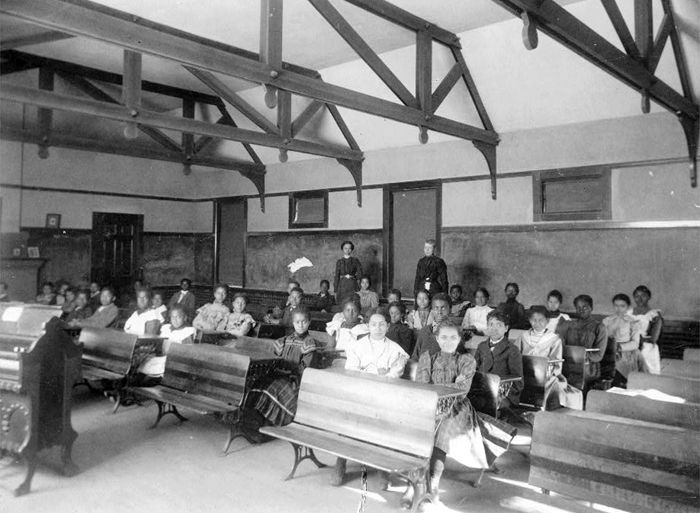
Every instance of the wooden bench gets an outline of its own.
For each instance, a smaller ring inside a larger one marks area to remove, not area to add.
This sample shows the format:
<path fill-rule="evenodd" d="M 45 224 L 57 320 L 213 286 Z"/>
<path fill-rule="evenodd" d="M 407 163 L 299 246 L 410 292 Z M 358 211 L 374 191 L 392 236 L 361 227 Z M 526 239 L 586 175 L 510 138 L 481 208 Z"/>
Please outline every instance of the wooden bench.
<path fill-rule="evenodd" d="M 700 362 L 700 349 L 696 348 L 685 348 L 683 351 L 683 361 L 687 361 Z"/>
<path fill-rule="evenodd" d="M 128 378 L 130 374 L 136 371 L 133 364 L 136 345 L 138 337 L 118 330 L 106 328 L 94 328 L 86 327 L 81 330 L 78 341 L 82 346 L 82 375 L 81 383 L 92 389 L 90 382 L 106 380 L 112 383 L 115 402 L 113 413 L 117 411 L 125 397 L 125 389 L 128 384 Z"/>
<path fill-rule="evenodd" d="M 669 359 L 662 359 L 660 371 L 661 375 L 696 379 L 700 379 L 700 362 L 692 361 Z"/>
<path fill-rule="evenodd" d="M 585 392 L 600 378 L 591 375 L 590 370 L 590 365 L 587 354 L 590 352 L 600 351 L 597 349 L 587 349 L 581 346 L 565 346 L 563 348 L 563 359 L 562 374 L 566 377 L 568 382 L 574 387 Z"/>
<path fill-rule="evenodd" d="M 158 407 L 157 419 L 151 428 L 155 428 L 165 415 L 172 414 L 182 422 L 187 420 L 178 410 L 178 406 L 203 413 L 238 414 L 245 397 L 246 380 L 250 361 L 250 357 L 207 344 L 195 345 L 172 344 L 167 355 L 164 375 L 161 384 L 153 387 L 133 387 L 128 390 L 143 398 L 155 400 Z M 223 450 L 225 454 L 237 432 L 237 421 L 230 424 L 230 432 Z"/>
<path fill-rule="evenodd" d="M 524 386 L 520 396 L 520 405 L 537 410 L 542 410 L 545 406 L 545 387 L 548 376 L 549 360 L 545 357 L 522 355 L 523 369 L 523 378 Z"/>
<path fill-rule="evenodd" d="M 618 393 L 613 390 L 601 391 L 594 390 L 590 391 L 587 398 L 586 411 L 602 413 L 623 417 L 696 430 L 700 430 L 700 404 L 687 402 L 673 402 L 653 399 L 642 395 L 629 395 L 633 392 L 645 393 L 642 391 L 633 391 L 629 389 L 624 393 Z"/>
<path fill-rule="evenodd" d="M 700 502 L 700 432 L 682 428 L 598 413 L 571 410 L 564 413 L 540 412 L 535 417 L 530 455 L 530 467 L 529 484 L 542 488 L 544 493 L 553 491 L 626 511 L 651 512 L 697 513 Z"/>
<path fill-rule="evenodd" d="M 697 380 L 649 374 L 647 373 L 631 372 L 628 377 L 627 387 L 630 389 L 640 389 L 645 390 L 654 389 L 670 395 L 680 397 L 692 403 L 700 403 L 700 382 Z"/>
<path fill-rule="evenodd" d="M 299 463 L 305 459 L 310 459 L 319 467 L 324 465 L 315 458 L 314 449 L 403 477 L 414 489 L 413 512 L 422 501 L 430 498 L 427 492 L 427 477 L 433 445 L 438 403 L 438 392 L 424 385 L 386 378 L 367 379 L 367 375 L 358 372 L 335 370 L 319 370 L 310 368 L 305 370 L 299 392 L 296 415 L 293 422 L 286 426 L 260 428 L 261 433 L 290 442 L 296 452 L 293 467 L 286 479 L 293 478 Z"/>

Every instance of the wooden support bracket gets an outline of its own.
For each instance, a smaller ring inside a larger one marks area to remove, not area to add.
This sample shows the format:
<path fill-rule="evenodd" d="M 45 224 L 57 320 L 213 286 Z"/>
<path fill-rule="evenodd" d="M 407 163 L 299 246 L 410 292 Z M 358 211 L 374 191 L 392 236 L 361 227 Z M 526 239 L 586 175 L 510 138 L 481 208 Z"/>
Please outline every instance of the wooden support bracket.
<path fill-rule="evenodd" d="M 532 18 L 527 11 L 522 11 L 521 18 L 523 22 L 522 37 L 523 44 L 527 50 L 533 50 L 537 48 L 538 44 L 538 35 L 536 22 Z"/>
<path fill-rule="evenodd" d="M 692 118 L 688 116 L 680 115 L 679 119 L 685 134 L 689 155 L 689 167 L 691 187 L 696 189 L 697 185 L 697 162 L 698 138 L 700 135 L 700 122 L 696 119 Z"/>
<path fill-rule="evenodd" d="M 473 145 L 479 150 L 486 159 L 489 170 L 491 182 L 491 191 L 492 199 L 497 199 L 497 185 L 496 181 L 497 175 L 496 146 L 478 141 L 472 141 Z"/>
<path fill-rule="evenodd" d="M 357 203 L 358 207 L 362 207 L 362 163 L 361 161 L 338 158 L 337 162 L 347 168 L 351 175 L 354 181 L 356 186 L 357 196 Z"/>
<path fill-rule="evenodd" d="M 239 171 L 241 175 L 249 179 L 254 185 L 259 193 L 260 203 L 261 212 L 265 213 L 265 177 L 266 171 L 258 172 Z"/>

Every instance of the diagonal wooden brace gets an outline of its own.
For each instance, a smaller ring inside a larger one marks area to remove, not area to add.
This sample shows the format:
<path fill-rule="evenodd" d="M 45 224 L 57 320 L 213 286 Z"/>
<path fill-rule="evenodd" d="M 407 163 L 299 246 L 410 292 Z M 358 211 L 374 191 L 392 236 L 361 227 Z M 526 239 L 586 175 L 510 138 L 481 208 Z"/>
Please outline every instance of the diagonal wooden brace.
<path fill-rule="evenodd" d="M 338 157 L 337 162 L 347 168 L 352 176 L 356 186 L 357 194 L 357 201 L 358 207 L 362 207 L 362 161 L 339 158 Z"/>
<path fill-rule="evenodd" d="M 258 172 L 260 171 L 251 172 L 243 171 L 239 171 L 241 175 L 251 180 L 255 186 L 259 194 L 260 202 L 261 212 L 265 213 L 265 177 L 266 171 Z"/>
<path fill-rule="evenodd" d="M 494 201 L 497 197 L 497 188 L 496 179 L 497 175 L 496 150 L 496 146 L 491 144 L 486 143 L 479 141 L 472 141 L 473 145 L 479 150 L 486 159 L 489 170 L 491 182 L 491 194 Z"/>
<path fill-rule="evenodd" d="M 683 128 L 687 143 L 689 158 L 689 166 L 691 186 L 693 188 L 697 187 L 697 162 L 698 140 L 700 133 L 700 122 L 697 118 L 693 118 L 689 116 L 680 115 L 679 120 Z"/>

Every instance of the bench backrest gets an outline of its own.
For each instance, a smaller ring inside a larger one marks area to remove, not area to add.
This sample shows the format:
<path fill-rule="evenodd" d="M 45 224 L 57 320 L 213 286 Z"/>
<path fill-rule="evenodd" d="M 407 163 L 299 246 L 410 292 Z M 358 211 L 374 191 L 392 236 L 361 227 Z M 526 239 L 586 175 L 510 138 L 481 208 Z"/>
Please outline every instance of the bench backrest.
<path fill-rule="evenodd" d="M 700 382 L 697 380 L 667 376 L 655 375 L 646 373 L 632 372 L 628 377 L 627 388 L 644 390 L 655 389 L 670 395 L 679 397 L 694 403 L 700 403 Z"/>
<path fill-rule="evenodd" d="M 284 325 L 268 324 L 261 324 L 258 333 L 258 338 L 278 339 L 284 337 L 286 334 L 287 329 Z"/>
<path fill-rule="evenodd" d="M 358 372 L 322 370 L 307 368 L 302 377 L 294 422 L 409 454 L 426 458 L 431 455 L 434 442 L 434 433 L 438 399 L 437 393 L 424 387 L 418 388 L 408 381 L 367 377 Z"/>
<path fill-rule="evenodd" d="M 564 361 L 562 365 L 562 374 L 566 377 L 568 382 L 574 387 L 583 391 L 586 377 L 586 363 L 585 348 L 581 346 L 569 346 L 565 345 L 563 348 L 563 357 Z"/>
<path fill-rule="evenodd" d="M 664 375 L 696 379 L 700 379 L 700 362 L 694 361 L 688 361 L 672 359 L 662 359 L 661 361 L 660 374 Z"/>
<path fill-rule="evenodd" d="M 81 330 L 79 341 L 83 347 L 82 364 L 107 370 L 117 373 L 126 375 L 130 369 L 137 339 L 136 335 L 126 333 L 118 330 L 106 328 L 94 328 L 86 327 Z"/>
<path fill-rule="evenodd" d="M 700 348 L 685 348 L 683 352 L 683 361 L 689 361 L 700 362 Z"/>
<path fill-rule="evenodd" d="M 521 393 L 520 400 L 521 404 L 530 405 L 539 408 L 543 407 L 544 403 L 545 384 L 547 379 L 548 361 L 547 357 L 523 355 L 522 358 L 524 387 Z"/>
<path fill-rule="evenodd" d="M 274 354 L 274 340 L 270 339 L 262 339 L 244 336 L 235 339 L 225 344 L 225 347 L 227 347 L 249 351 L 259 351 L 265 353 Z"/>
<path fill-rule="evenodd" d="M 700 430 L 700 404 L 694 403 L 677 403 L 652 399 L 641 395 L 635 396 L 595 390 L 590 390 L 587 396 L 586 411 L 604 413 L 617 416 L 698 430 Z"/>
<path fill-rule="evenodd" d="M 250 358 L 227 350 L 220 347 L 206 344 L 192 345 L 172 344 L 167 356 L 162 385 L 168 387 L 194 394 L 208 397 L 235 405 L 240 404 L 245 392 L 246 378 L 249 366 Z"/>
<path fill-rule="evenodd" d="M 476 371 L 474 375 L 468 396 L 471 403 L 475 410 L 489 415 L 493 417 L 497 417 L 497 413 L 499 402 L 499 390 L 501 378 L 495 374 L 485 373 Z"/>

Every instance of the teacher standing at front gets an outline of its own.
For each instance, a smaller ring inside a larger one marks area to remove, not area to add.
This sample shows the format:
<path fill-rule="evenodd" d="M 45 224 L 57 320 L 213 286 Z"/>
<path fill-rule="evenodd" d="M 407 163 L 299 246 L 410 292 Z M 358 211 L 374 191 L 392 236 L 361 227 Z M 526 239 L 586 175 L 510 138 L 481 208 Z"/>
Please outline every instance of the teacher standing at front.
<path fill-rule="evenodd" d="M 340 245 L 343 252 L 343 257 L 337 260 L 334 281 L 334 287 L 337 303 L 342 305 L 345 300 L 353 297 L 359 288 L 359 281 L 362 275 L 362 267 L 360 261 L 356 258 L 352 256 L 354 249 L 354 244 L 350 241 L 345 241 Z"/>
<path fill-rule="evenodd" d="M 436 243 L 435 239 L 427 239 L 424 245 L 424 256 L 418 261 L 414 285 L 414 297 L 419 291 L 426 290 L 431 297 L 435 294 L 448 291 L 447 270 L 444 260 L 439 257 L 434 255 Z"/>

